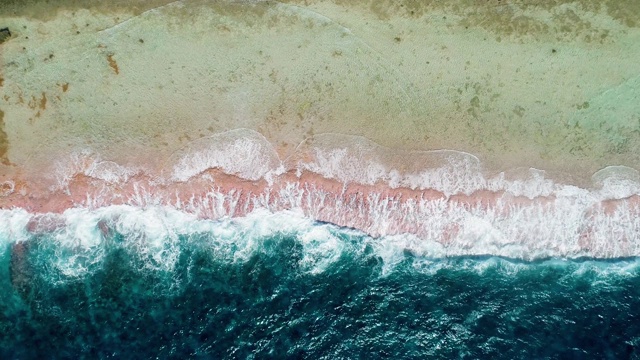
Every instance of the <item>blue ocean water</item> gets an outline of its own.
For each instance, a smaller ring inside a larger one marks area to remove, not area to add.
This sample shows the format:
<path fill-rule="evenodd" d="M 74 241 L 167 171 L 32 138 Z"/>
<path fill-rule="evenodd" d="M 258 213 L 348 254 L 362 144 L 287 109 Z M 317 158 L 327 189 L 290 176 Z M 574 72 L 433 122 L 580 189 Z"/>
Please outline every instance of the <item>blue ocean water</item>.
<path fill-rule="evenodd" d="M 107 233 L 100 233 L 98 222 L 83 224 L 94 241 L 76 231 L 58 230 L 30 235 L 17 242 L 5 237 L 0 258 L 0 359 L 62 358 L 329 358 L 461 358 L 620 359 L 640 357 L 640 261 L 636 258 L 614 259 L 543 259 L 531 261 L 484 256 L 431 258 L 384 244 L 359 232 L 311 221 L 292 227 L 274 222 L 266 232 L 256 223 L 210 222 L 184 223 L 179 231 L 150 231 L 149 223 L 167 230 L 166 220 L 149 218 L 147 226 L 111 225 Z"/>

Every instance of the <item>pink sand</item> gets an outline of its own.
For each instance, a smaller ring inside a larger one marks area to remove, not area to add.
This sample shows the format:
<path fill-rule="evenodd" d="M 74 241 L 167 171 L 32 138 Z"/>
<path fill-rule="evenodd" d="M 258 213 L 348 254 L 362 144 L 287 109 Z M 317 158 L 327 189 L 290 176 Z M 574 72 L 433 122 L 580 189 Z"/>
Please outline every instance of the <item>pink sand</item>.
<path fill-rule="evenodd" d="M 273 211 L 288 210 L 296 206 L 306 215 L 318 220 L 361 230 L 373 236 L 409 233 L 422 238 L 428 236 L 430 230 L 422 225 L 419 218 L 412 216 L 411 209 L 420 204 L 445 204 L 447 209 L 460 209 L 497 212 L 502 216 L 508 216 L 510 211 L 530 207 L 537 207 L 546 211 L 553 211 L 556 198 L 552 196 L 529 199 L 523 196 L 514 196 L 505 192 L 477 191 L 470 195 L 458 194 L 447 197 L 441 192 L 429 189 L 419 190 L 404 188 L 392 188 L 385 184 L 365 185 L 352 183 L 346 184 L 305 171 L 298 176 L 292 170 L 278 176 L 269 184 L 265 180 L 251 181 L 227 174 L 215 169 L 211 169 L 185 182 L 161 182 L 147 175 L 139 174 L 122 183 L 114 184 L 83 175 L 74 176 L 68 186 L 68 191 L 51 191 L 25 181 L 16 182 L 13 193 L 0 198 L 0 209 L 23 208 L 34 215 L 28 225 L 28 231 L 35 233 L 49 232 L 65 225 L 65 218 L 59 214 L 72 207 L 117 205 L 124 204 L 143 206 L 150 205 L 163 205 L 174 206 L 203 218 L 240 217 L 246 215 L 258 207 L 267 207 Z M 636 217 L 640 196 L 635 195 L 624 199 L 608 200 L 595 204 L 584 213 L 585 221 L 596 212 L 610 214 L 624 206 Z M 454 221 L 444 225 L 439 242 L 446 245 L 455 239 L 461 228 L 461 224 Z M 591 225 L 583 227 L 579 237 L 580 246 L 588 249 L 591 245 Z M 214 205 L 211 192 L 213 188 L 218 196 L 228 199 Z M 104 234 L 108 233 L 108 226 L 104 222 L 98 226 Z M 284 199 L 292 194 L 296 195 L 298 200 Z M 93 199 L 93 203 L 87 204 L 87 197 Z"/>

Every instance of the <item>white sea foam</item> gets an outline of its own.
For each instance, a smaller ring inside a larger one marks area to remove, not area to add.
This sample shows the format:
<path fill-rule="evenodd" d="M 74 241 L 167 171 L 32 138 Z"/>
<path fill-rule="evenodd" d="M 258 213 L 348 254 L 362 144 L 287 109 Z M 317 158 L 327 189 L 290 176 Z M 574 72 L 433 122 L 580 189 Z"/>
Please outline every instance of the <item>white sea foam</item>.
<path fill-rule="evenodd" d="M 640 256 L 640 221 L 624 215 L 626 208 L 612 215 L 596 214 L 590 221 L 593 237 L 590 244 L 581 244 L 580 236 L 576 232 L 585 219 L 571 209 L 552 212 L 548 217 L 536 209 L 525 209 L 513 216 L 506 217 L 479 210 L 451 209 L 451 216 L 433 206 L 425 219 L 433 227 L 429 236 L 424 237 L 413 234 L 402 234 L 373 237 L 357 230 L 348 229 L 325 223 L 317 223 L 300 210 L 285 210 L 274 212 L 264 208 L 257 209 L 246 216 L 219 220 L 202 220 L 189 213 L 167 206 L 138 207 L 126 205 L 119 205 L 90 210 L 82 208 L 70 209 L 63 213 L 64 224 L 46 234 L 39 234 L 40 251 L 49 248 L 51 265 L 61 273 L 60 281 L 85 275 L 99 267 L 113 247 L 120 247 L 142 261 L 144 270 L 169 272 L 174 269 L 184 248 L 195 246 L 208 252 L 216 261 L 245 263 L 255 256 L 263 253 L 269 255 L 283 239 L 295 239 L 301 246 L 300 269 L 310 274 L 321 274 L 346 255 L 352 258 L 361 256 L 367 247 L 373 250 L 373 255 L 383 261 L 382 274 L 389 273 L 410 254 L 415 258 L 414 266 L 421 271 L 437 271 L 432 262 L 454 256 L 483 255 L 528 260 L 551 258 L 612 258 Z M 23 210 L 3 210 L 0 214 L 0 237 L 6 242 L 33 241 L 33 235 L 26 230 L 32 215 Z M 442 230 L 447 228 L 447 221 L 459 224 L 460 232 L 447 242 L 442 242 Z M 112 233 L 105 233 L 104 223 L 110 231 L 123 235 L 121 240 L 115 240 Z"/>
<path fill-rule="evenodd" d="M 166 173 L 170 175 L 167 180 L 184 182 L 202 174 L 209 169 L 216 169 L 250 180 L 266 179 L 272 185 L 277 176 L 288 170 L 309 171 L 330 179 L 335 179 L 345 184 L 351 183 L 372 185 L 382 183 L 392 188 L 428 189 L 442 192 L 446 196 L 461 194 L 470 195 L 477 191 L 486 190 L 532 199 L 538 197 L 561 197 L 566 196 L 591 202 L 609 199 L 621 199 L 640 193 L 640 176 L 637 170 L 623 166 L 609 166 L 592 175 L 593 189 L 582 189 L 570 184 L 557 183 L 542 170 L 531 168 L 511 169 L 495 174 L 486 173 L 480 160 L 474 155 L 452 150 L 414 151 L 394 150 L 379 145 L 363 137 L 337 134 L 319 134 L 301 144 L 293 156 L 282 162 L 275 149 L 264 136 L 250 129 L 237 129 L 196 140 L 173 154 L 167 162 Z M 140 172 L 140 169 L 131 169 L 110 161 L 106 161 L 90 150 L 81 150 L 57 161 L 53 173 L 56 180 L 56 189 L 68 190 L 68 184 L 75 175 L 80 174 L 111 184 L 124 183 Z M 13 191 L 13 183 L 9 182 L 1 188 L 8 193 Z"/>
<path fill-rule="evenodd" d="M 347 244 L 332 234 L 330 225 L 315 225 L 305 229 L 299 233 L 298 238 L 303 247 L 303 257 L 300 261 L 300 264 L 303 269 L 313 274 L 322 273 L 332 264 L 339 260 L 344 251 Z"/>
<path fill-rule="evenodd" d="M 637 170 L 624 166 L 609 166 L 595 173 L 592 177 L 594 185 L 600 188 L 598 192 L 601 199 L 619 199 L 626 198 L 633 195 L 640 194 L 640 174 Z"/>
<path fill-rule="evenodd" d="M 12 194 L 15 190 L 15 184 L 12 180 L 7 180 L 0 183 L 0 197 L 4 196 L 8 196 Z"/>
<path fill-rule="evenodd" d="M 33 215 L 23 209 L 18 209 L 6 210 L 0 209 L 0 243 L 14 243 L 28 240 L 30 238 L 30 234 L 26 231 L 28 223 L 32 216 Z"/>
<path fill-rule="evenodd" d="M 140 171 L 137 169 L 131 168 L 120 165 L 112 161 L 103 160 L 100 156 L 89 149 L 84 149 L 73 152 L 70 155 L 59 158 L 54 164 L 51 173 L 55 180 L 55 184 L 51 190 L 61 190 L 69 192 L 69 183 L 74 176 L 82 174 L 91 178 L 103 181 L 110 184 L 121 183 L 128 181 L 133 176 Z"/>
<path fill-rule="evenodd" d="M 255 180 L 264 178 L 269 182 L 273 176 L 283 172 L 282 164 L 274 148 L 263 136 L 256 132 L 248 129 L 236 129 L 191 142 L 188 146 L 182 149 L 173 156 L 170 162 L 172 167 L 172 181 L 185 181 L 209 169 L 220 169 L 229 174 L 233 174 L 246 179 Z"/>
<path fill-rule="evenodd" d="M 572 258 L 586 257 L 613 258 L 640 255 L 640 219 L 631 214 L 639 209 L 630 209 L 623 206 L 612 213 L 594 211 L 587 217 L 583 206 L 557 203 L 549 208 L 535 207 L 514 208 L 505 213 L 497 209 L 466 208 L 441 202 L 425 201 L 409 207 L 388 203 L 378 209 L 366 206 L 339 204 L 337 208 L 329 209 L 338 221 L 354 221 L 362 230 L 379 236 L 371 237 L 359 232 L 362 237 L 368 238 L 379 256 L 388 263 L 396 263 L 406 250 L 417 256 L 431 258 L 467 255 L 492 255 L 530 260 L 549 257 Z M 127 205 L 111 206 L 96 209 L 74 208 L 63 212 L 63 225 L 50 229 L 52 240 L 64 248 L 66 253 L 80 253 L 103 247 L 106 235 L 102 233 L 98 223 L 104 221 L 117 232 L 126 235 L 127 246 L 149 260 L 148 265 L 153 268 L 171 269 L 177 261 L 180 236 L 195 234 L 208 234 L 217 240 L 211 245 L 222 250 L 221 239 L 233 244 L 236 250 L 232 256 L 235 260 L 244 261 L 260 246 L 260 242 L 278 235 L 297 236 L 305 249 L 304 266 L 312 272 L 320 271 L 338 258 L 345 244 L 336 239 L 335 232 L 352 231 L 327 224 L 323 225 L 316 224 L 302 205 L 294 210 L 274 210 L 281 205 L 271 204 L 274 209 L 258 208 L 244 217 L 203 220 L 191 213 L 169 206 L 152 206 L 145 208 Z M 2 238 L 6 241 L 24 241 L 33 236 L 26 231 L 31 215 L 23 210 L 4 210 L 0 215 L 2 226 Z M 400 217 L 412 226 L 412 233 L 398 233 L 393 235 Z M 67 257 L 61 256 L 61 264 L 70 265 Z M 392 213 L 391 220 L 383 218 Z"/>
<path fill-rule="evenodd" d="M 294 157 L 294 165 L 299 171 L 310 171 L 321 175 L 326 178 L 335 179 L 345 183 L 355 183 L 372 185 L 378 183 L 387 183 L 391 188 L 430 189 L 439 191 L 448 196 L 459 194 L 469 195 L 481 190 L 504 192 L 514 196 L 524 196 L 530 199 L 542 196 L 561 196 L 583 190 L 569 184 L 557 183 L 547 177 L 545 171 L 533 168 L 511 169 L 492 175 L 486 173 L 480 160 L 475 155 L 453 150 L 414 151 L 394 150 L 379 145 L 363 137 L 338 134 L 320 134 L 301 145 L 297 150 L 305 156 Z M 590 193 L 600 199 L 619 199 L 635 194 L 640 194 L 640 178 L 636 170 L 620 166 L 610 166 L 593 175 L 594 186 L 602 188 L 602 191 Z"/>
<path fill-rule="evenodd" d="M 409 218 L 411 222 L 418 223 L 416 233 L 403 233 L 392 235 L 370 236 L 363 232 L 314 221 L 302 205 L 291 210 L 275 210 L 261 207 L 242 217 L 211 220 L 200 219 L 192 213 L 170 206 L 151 205 L 144 208 L 130 205 L 108 206 L 96 209 L 78 208 L 69 209 L 60 215 L 62 222 L 52 221 L 45 227 L 49 232 L 38 232 L 40 248 L 49 248 L 51 263 L 61 274 L 60 281 L 85 275 L 98 268 L 111 249 L 120 247 L 142 261 L 144 270 L 169 272 L 174 269 L 185 247 L 194 246 L 206 251 L 217 261 L 246 263 L 255 255 L 272 252 L 274 244 L 287 238 L 296 240 L 301 246 L 300 269 L 310 274 L 321 274 L 344 256 L 359 257 L 368 246 L 383 263 L 382 275 L 389 273 L 410 254 L 415 258 L 414 267 L 421 271 L 437 271 L 436 260 L 457 256 L 482 255 L 528 260 L 551 258 L 615 258 L 640 256 L 640 220 L 629 214 L 631 209 L 622 207 L 609 215 L 599 210 L 586 217 L 583 206 L 564 200 L 551 208 L 531 207 L 515 209 L 506 214 L 494 209 L 467 208 L 447 205 L 444 201 L 416 203 L 409 214 L 401 205 L 391 210 Z M 0 210 L 0 239 L 6 243 L 33 241 L 35 234 L 28 232 L 28 223 L 36 217 L 22 209 Z M 372 209 L 348 208 L 348 214 L 357 218 Z M 305 196 L 291 196 L 286 201 L 307 201 Z M 381 229 L 379 216 L 369 229 Z M 589 228 L 589 238 L 585 239 L 580 232 Z M 453 234 L 447 234 L 453 225 L 459 230 Z M 114 233 L 122 234 L 121 240 L 115 240 Z M 343 210 L 331 210 L 337 217 Z"/>

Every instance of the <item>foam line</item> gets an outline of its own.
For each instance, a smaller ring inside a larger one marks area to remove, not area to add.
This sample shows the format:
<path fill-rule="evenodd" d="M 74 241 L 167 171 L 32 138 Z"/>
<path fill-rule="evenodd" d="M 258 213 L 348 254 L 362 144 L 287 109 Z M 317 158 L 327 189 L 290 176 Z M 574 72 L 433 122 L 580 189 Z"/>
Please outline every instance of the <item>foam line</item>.
<path fill-rule="evenodd" d="M 100 221 L 118 218 L 118 231 L 133 234 L 136 239 L 159 239 L 155 247 L 162 248 L 166 241 L 178 241 L 167 233 L 179 221 L 195 226 L 195 220 L 247 219 L 258 214 L 293 213 L 302 218 L 356 229 L 369 236 L 402 244 L 403 248 L 428 257 L 475 255 L 492 255 L 531 260 L 552 257 L 578 258 L 582 257 L 611 258 L 638 256 L 640 249 L 640 177 L 635 169 L 611 166 L 594 174 L 591 189 L 557 182 L 538 169 L 519 169 L 490 176 L 483 172 L 482 163 L 474 155 L 448 150 L 415 152 L 393 151 L 360 137 L 332 134 L 318 135 L 300 145 L 293 156 L 281 160 L 276 149 L 261 135 L 248 129 L 238 129 L 193 142 L 170 157 L 164 169 L 154 172 L 143 167 L 125 167 L 85 149 L 58 161 L 49 173 L 53 175 L 52 186 L 44 190 L 21 179 L 9 180 L 0 199 L 6 239 L 21 241 L 35 234 L 56 233 L 61 229 L 80 246 L 94 244 L 101 231 L 94 228 Z M 102 219 L 104 210 L 111 214 L 109 219 Z"/>

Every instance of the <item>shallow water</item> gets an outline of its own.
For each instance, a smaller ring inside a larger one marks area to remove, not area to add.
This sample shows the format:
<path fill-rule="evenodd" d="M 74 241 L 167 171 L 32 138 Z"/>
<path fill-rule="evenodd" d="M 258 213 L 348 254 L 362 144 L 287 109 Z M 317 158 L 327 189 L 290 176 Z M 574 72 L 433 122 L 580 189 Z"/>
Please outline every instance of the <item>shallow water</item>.
<path fill-rule="evenodd" d="M 162 232 L 172 226 L 160 218 L 150 216 L 147 224 L 118 225 L 102 233 L 95 226 L 88 226 L 86 236 L 72 236 L 61 230 L 24 237 L 17 245 L 4 233 L 0 272 L 0 357 L 5 358 L 65 357 L 140 358 L 154 357 L 275 358 L 353 358 L 360 357 L 425 358 L 626 358 L 640 354 L 640 263 L 637 258 L 603 260 L 591 259 L 522 261 L 491 256 L 430 258 L 367 236 L 359 232 L 309 220 L 276 217 L 259 223 L 240 220 L 187 222 L 175 219 L 180 231 Z"/>

